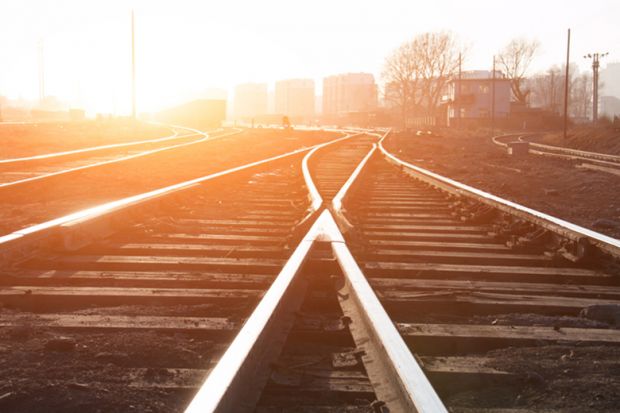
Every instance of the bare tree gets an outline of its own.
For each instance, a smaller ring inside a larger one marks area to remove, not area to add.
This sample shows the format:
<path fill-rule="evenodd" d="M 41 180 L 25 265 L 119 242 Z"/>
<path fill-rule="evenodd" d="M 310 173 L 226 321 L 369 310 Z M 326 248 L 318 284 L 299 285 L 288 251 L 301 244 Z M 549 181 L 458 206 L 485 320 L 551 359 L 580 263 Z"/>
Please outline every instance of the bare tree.
<path fill-rule="evenodd" d="M 526 79 L 526 87 L 531 90 L 530 99 L 531 106 L 542 108 L 550 112 L 560 115 L 563 109 L 564 92 L 565 67 L 553 66 L 546 71 Z M 591 73 L 587 72 L 580 74 L 579 69 L 575 63 L 571 63 L 569 73 L 568 91 L 569 95 L 569 115 L 578 121 L 582 121 L 590 116 L 592 104 L 592 77 Z"/>
<path fill-rule="evenodd" d="M 528 82 L 527 87 L 530 94 L 530 104 L 536 107 L 540 107 L 548 111 L 557 114 L 562 110 L 564 77 L 562 69 L 557 66 L 553 66 L 543 73 L 535 76 Z"/>
<path fill-rule="evenodd" d="M 414 51 L 415 47 L 412 41 L 407 41 L 389 55 L 386 59 L 383 70 L 382 76 L 386 83 L 385 90 L 385 99 L 396 107 L 400 108 L 403 125 L 404 126 L 406 119 L 413 101 L 413 96 L 417 88 L 419 67 Z"/>
<path fill-rule="evenodd" d="M 405 124 L 407 117 L 413 114 L 434 115 L 445 86 L 458 68 L 458 50 L 454 36 L 447 32 L 421 34 L 404 43 L 387 57 L 384 66 L 382 76 L 386 84 L 385 91 L 385 99 L 389 102 L 400 108 L 403 124 Z"/>
<path fill-rule="evenodd" d="M 448 32 L 441 32 L 437 33 L 427 33 L 417 36 L 414 40 L 416 55 L 420 63 L 420 77 L 422 81 L 422 102 L 426 109 L 427 114 L 433 115 L 439 103 L 442 94 L 448 81 L 452 78 L 458 69 L 459 59 L 459 50 L 456 44 L 455 36 Z"/>
<path fill-rule="evenodd" d="M 572 116 L 582 121 L 586 119 L 590 116 L 590 110 L 592 106 L 592 74 L 586 72 L 577 77 L 575 80 L 571 95 L 571 101 L 570 108 Z"/>
<path fill-rule="evenodd" d="M 564 105 L 564 88 L 566 73 L 565 65 L 559 66 L 555 65 L 550 68 L 544 73 L 536 75 L 525 82 L 527 87 L 530 92 L 530 105 L 541 108 L 559 115 L 562 113 Z M 569 111 L 573 106 L 573 91 L 576 81 L 576 75 L 578 72 L 578 66 L 573 62 L 570 66 L 568 83 L 569 105 Z"/>
<path fill-rule="evenodd" d="M 526 104 L 529 91 L 526 86 L 524 81 L 526 73 L 540 44 L 537 40 L 529 40 L 521 38 L 513 39 L 498 55 L 498 61 L 506 75 L 511 81 L 511 88 L 514 99 L 519 103 Z"/>

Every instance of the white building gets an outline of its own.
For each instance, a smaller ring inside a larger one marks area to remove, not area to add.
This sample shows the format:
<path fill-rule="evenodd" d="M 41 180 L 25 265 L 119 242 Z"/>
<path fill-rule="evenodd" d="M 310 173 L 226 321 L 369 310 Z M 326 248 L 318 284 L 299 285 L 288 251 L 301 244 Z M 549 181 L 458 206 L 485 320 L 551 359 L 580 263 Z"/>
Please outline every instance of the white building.
<path fill-rule="evenodd" d="M 312 121 L 315 114 L 315 84 L 313 79 L 291 79 L 287 80 L 280 80 L 275 83 L 275 113 L 287 116 L 294 122 L 304 121 Z"/>
<path fill-rule="evenodd" d="M 478 71 L 463 72 L 460 80 L 455 78 L 447 84 L 447 118 L 449 126 L 458 119 L 465 121 L 491 118 L 493 114 L 495 118 L 504 118 L 510 115 L 511 86 L 509 81 L 502 73 L 497 71 L 494 79 L 491 71 L 476 70 Z"/>
<path fill-rule="evenodd" d="M 250 119 L 255 117 L 264 115 L 268 113 L 268 93 L 267 84 L 259 83 L 247 83 L 236 86 L 234 98 L 234 115 L 235 119 Z"/>
<path fill-rule="evenodd" d="M 599 113 L 612 119 L 616 116 L 620 116 L 620 62 L 614 62 L 612 63 L 608 63 L 606 67 L 600 71 L 600 86 Z"/>
<path fill-rule="evenodd" d="M 365 112 L 374 111 L 377 107 L 377 87 L 373 75 L 368 73 L 346 73 L 327 77 L 323 79 L 323 94 L 322 98 L 324 115 L 336 115 L 354 112 Z"/>
<path fill-rule="evenodd" d="M 600 88 L 601 86 L 600 95 L 603 96 L 615 96 L 616 98 L 620 98 L 620 62 L 616 62 L 612 63 L 608 63 L 606 67 L 600 71 Z"/>

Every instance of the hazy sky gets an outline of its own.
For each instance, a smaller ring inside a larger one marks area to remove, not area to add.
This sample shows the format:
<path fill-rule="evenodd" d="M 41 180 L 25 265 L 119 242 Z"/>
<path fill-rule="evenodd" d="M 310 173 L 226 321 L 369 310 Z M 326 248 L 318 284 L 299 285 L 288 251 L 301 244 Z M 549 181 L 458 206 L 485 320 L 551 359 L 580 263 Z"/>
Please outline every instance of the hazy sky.
<path fill-rule="evenodd" d="M 33 99 L 38 96 L 37 45 L 39 38 L 44 42 L 46 92 L 90 111 L 128 112 L 130 71 L 130 9 L 135 8 L 139 110 L 155 110 L 204 93 L 209 88 L 231 89 L 235 84 L 249 81 L 272 82 L 279 78 L 306 77 L 317 79 L 317 89 L 323 76 L 350 71 L 368 71 L 379 77 L 385 56 L 402 42 L 421 32 L 447 30 L 454 32 L 469 50 L 464 69 L 489 69 L 493 55 L 514 37 L 538 38 L 542 45 L 531 72 L 541 71 L 553 64 L 561 64 L 565 58 L 566 28 L 572 28 L 572 59 L 585 71 L 589 66 L 583 55 L 595 51 L 609 51 L 608 61 L 620 61 L 620 0 L 522 0 L 515 2 L 476 0 L 408 0 L 367 1 L 363 0 L 229 0 L 225 1 L 89 0 L 0 0 L 0 95 Z"/>

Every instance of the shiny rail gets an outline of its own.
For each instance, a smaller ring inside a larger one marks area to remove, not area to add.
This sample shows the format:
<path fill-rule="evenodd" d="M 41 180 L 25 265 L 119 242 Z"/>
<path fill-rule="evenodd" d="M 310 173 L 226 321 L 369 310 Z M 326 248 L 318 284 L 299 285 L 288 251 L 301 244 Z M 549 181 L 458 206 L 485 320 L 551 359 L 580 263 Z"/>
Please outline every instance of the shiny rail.
<path fill-rule="evenodd" d="M 313 207 L 322 211 L 270 288 L 223 356 L 208 377 L 186 410 L 187 413 L 208 412 L 236 412 L 253 411 L 260 393 L 250 388 L 263 385 L 266 380 L 265 373 L 273 357 L 279 353 L 279 349 L 269 343 L 267 336 L 287 334 L 291 327 L 290 313 L 301 300 L 299 273 L 314 243 L 329 243 L 344 277 L 339 288 L 339 302 L 344 313 L 355 327 L 350 330 L 356 344 L 365 354 L 365 367 L 377 395 L 391 412 L 448 412 L 442 402 L 385 311 L 349 250 L 333 216 L 325 206 L 308 168 L 308 159 L 320 148 L 317 147 L 304 158 L 304 175 Z M 375 150 L 374 144 L 338 193 L 336 204 L 340 212 L 343 199 Z"/>
<path fill-rule="evenodd" d="M 190 128 L 184 128 L 193 132 L 197 135 L 202 135 L 202 138 L 188 142 L 172 145 L 154 149 L 143 151 L 133 154 L 80 166 L 65 169 L 36 176 L 0 184 L 0 189 L 10 188 L 29 183 L 43 180 L 62 175 L 66 175 L 75 173 L 90 169 L 121 162 L 170 150 L 189 146 L 204 142 L 208 140 L 212 140 L 226 137 L 241 133 L 241 129 L 237 129 L 233 132 L 212 137 L 207 133 Z"/>
<path fill-rule="evenodd" d="M 507 147 L 508 143 L 501 141 L 504 139 L 511 138 L 515 138 L 520 142 L 527 142 L 529 145 L 529 152 L 535 155 L 568 160 L 590 162 L 597 166 L 613 168 L 620 168 L 620 156 L 596 152 L 587 151 L 564 147 L 542 144 L 526 140 L 532 135 L 514 134 L 508 134 L 492 137 L 492 142 L 499 146 Z"/>
<path fill-rule="evenodd" d="M 323 203 L 323 200 L 312 178 L 308 163 L 310 158 L 320 149 L 332 144 L 346 140 L 360 135 L 360 133 L 350 133 L 343 137 L 326 143 L 321 144 L 315 147 L 309 152 L 307 153 L 302 162 L 302 169 L 305 183 L 308 189 L 310 201 L 311 201 L 311 212 L 318 211 Z"/>
<path fill-rule="evenodd" d="M 60 240 L 65 248 L 74 249 L 107 233 L 106 228 L 110 227 L 119 216 L 136 207 L 143 206 L 162 197 L 191 188 L 195 185 L 220 177 L 312 150 L 326 144 L 318 144 L 254 162 L 172 185 L 106 203 L 25 228 L 0 237 L 0 263 L 5 264 L 33 254 L 41 247 Z M 347 133 L 340 130 L 332 130 L 334 132 Z M 329 142 L 335 142 L 344 138 L 339 138 Z M 93 226 L 92 230 L 86 229 Z"/>
<path fill-rule="evenodd" d="M 385 137 L 379 141 L 379 149 L 389 161 L 413 173 L 418 178 L 449 192 L 469 197 L 498 209 L 502 211 L 526 220 L 576 242 L 586 239 L 593 245 L 615 257 L 620 258 L 620 240 L 605 235 L 533 209 L 505 199 L 430 171 L 407 162 L 386 150 L 383 144 Z"/>
<path fill-rule="evenodd" d="M 85 153 L 117 148 L 121 148 L 145 144 L 165 142 L 167 141 L 185 138 L 197 135 L 202 135 L 202 132 L 194 130 L 180 136 L 177 129 L 190 129 L 179 126 L 167 125 L 159 125 L 170 129 L 173 134 L 168 136 L 158 138 L 135 141 L 89 147 L 72 150 L 23 157 L 4 159 L 0 159 L 0 165 L 7 164 L 35 161 Z"/>

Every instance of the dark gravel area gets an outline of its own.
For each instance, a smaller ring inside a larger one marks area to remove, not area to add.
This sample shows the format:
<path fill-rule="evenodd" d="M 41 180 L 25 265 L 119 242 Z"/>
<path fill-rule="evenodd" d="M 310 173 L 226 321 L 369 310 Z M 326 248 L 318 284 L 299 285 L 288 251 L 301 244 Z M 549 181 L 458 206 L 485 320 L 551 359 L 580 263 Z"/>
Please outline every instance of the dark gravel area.
<path fill-rule="evenodd" d="M 489 137 L 476 136 L 472 134 L 460 134 L 454 131 L 447 131 L 438 136 L 418 136 L 414 134 L 396 133 L 390 135 L 386 140 L 386 148 L 405 160 L 419 166 L 518 203 L 616 238 L 620 238 L 620 177 L 608 173 L 577 168 L 574 162 L 530 156 L 519 158 L 508 155 L 505 149 L 492 143 Z"/>
<path fill-rule="evenodd" d="M 617 412 L 620 401 L 620 348 L 616 346 L 568 346 L 559 344 L 539 347 L 508 348 L 492 351 L 483 356 L 489 359 L 484 365 L 511 373 L 517 377 L 511 385 L 490 385 L 474 391 L 459 393 L 448 398 L 447 403 L 467 407 L 478 408 L 485 407 L 492 408 L 498 405 L 507 405 L 515 409 L 524 409 L 528 411 L 597 412 Z"/>
<path fill-rule="evenodd" d="M 155 383 L 166 383 L 176 375 L 171 367 L 192 369 L 198 366 L 208 367 L 213 360 L 217 360 L 225 349 L 222 345 L 207 339 L 179 333 L 141 332 L 72 333 L 25 326 L 11 329 L 4 329 L 0 342 L 0 363 L 3 367 L 0 373 L 0 412 L 127 412 L 178 411 L 190 401 L 197 383 L 187 383 L 187 389 L 159 387 Z"/>

